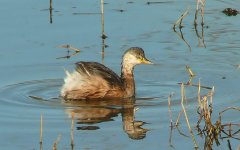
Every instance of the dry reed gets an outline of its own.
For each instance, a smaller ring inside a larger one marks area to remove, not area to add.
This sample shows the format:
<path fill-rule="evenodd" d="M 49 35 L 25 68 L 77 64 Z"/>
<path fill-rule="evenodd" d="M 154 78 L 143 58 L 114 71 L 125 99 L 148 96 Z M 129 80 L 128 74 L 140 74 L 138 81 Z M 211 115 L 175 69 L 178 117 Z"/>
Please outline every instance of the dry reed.
<path fill-rule="evenodd" d="M 183 28 L 182 23 L 183 19 L 187 16 L 188 13 L 190 8 L 188 8 L 180 17 L 174 24 L 173 27 L 174 32 L 178 35 L 181 40 L 183 40 L 190 50 L 191 52 L 191 47 L 187 41 L 185 39 L 182 32 L 182 26 Z M 180 33 L 176 31 L 176 26 L 180 27 L 179 28 Z"/>
<path fill-rule="evenodd" d="M 196 76 L 195 72 L 194 74 L 190 66 L 188 65 L 186 65 L 186 70 L 188 73 L 190 77 L 192 77 Z"/>
<path fill-rule="evenodd" d="M 50 23 L 51 25 L 53 21 L 52 16 L 53 5 L 52 4 L 52 0 L 50 0 L 49 12 L 50 14 L 49 18 L 50 20 L 49 19 Z"/>
<path fill-rule="evenodd" d="M 104 0 L 101 0 L 101 15 L 102 29 L 102 37 L 101 35 L 102 39 L 106 39 L 107 37 L 105 33 L 104 26 Z"/>
<path fill-rule="evenodd" d="M 199 6 L 200 5 L 201 12 L 202 22 L 201 23 L 203 26 L 204 22 L 204 12 L 206 1 L 207 0 L 197 0 L 196 10 L 195 14 L 194 25 L 197 25 L 198 16 Z"/>
<path fill-rule="evenodd" d="M 74 47 L 68 44 L 64 44 L 66 45 L 62 45 L 56 46 L 60 48 L 65 48 L 69 50 L 72 50 L 76 52 L 80 52 L 80 49 Z"/>
<path fill-rule="evenodd" d="M 184 12 L 174 24 L 173 29 L 176 33 L 176 26 L 180 26 L 178 27 L 181 28 L 183 27 L 182 24 L 183 19 L 186 17 L 189 12 L 190 8 L 187 8 Z"/>
<path fill-rule="evenodd" d="M 173 95 L 173 93 L 169 95 L 168 98 L 168 108 L 170 120 L 170 125 L 172 128 L 173 124 L 172 118 L 171 105 L 171 98 Z"/>
<path fill-rule="evenodd" d="M 43 129 L 43 117 L 41 113 L 40 120 L 40 150 L 42 150 L 43 140 L 43 133 L 42 135 Z"/>
<path fill-rule="evenodd" d="M 80 49 L 74 47 L 68 44 L 64 44 L 66 45 L 60 45 L 56 47 L 61 48 L 66 48 L 67 50 L 67 55 L 66 56 L 55 58 L 58 59 L 65 59 L 63 58 L 68 59 L 76 55 L 80 52 Z M 70 50 L 75 51 L 72 53 L 70 53 Z"/>
<path fill-rule="evenodd" d="M 231 109 L 240 111 L 240 108 L 236 107 L 228 107 L 219 113 L 219 118 L 214 124 L 212 121 L 211 114 L 212 116 L 213 108 L 213 96 L 215 91 L 213 86 L 209 92 L 200 99 L 200 82 L 199 80 L 198 100 L 199 98 L 200 100 L 198 108 L 199 118 L 197 124 L 198 134 L 200 135 L 204 135 L 205 137 L 205 142 L 204 149 L 211 149 L 214 142 L 217 144 L 215 145 L 220 145 L 219 138 L 223 138 L 221 137 L 221 133 L 223 133 L 228 136 L 227 137 L 227 138 L 231 137 L 236 139 L 236 137 L 234 137 L 238 131 L 237 131 L 233 133 L 231 132 L 227 133 L 225 129 L 224 131 L 224 127 L 228 126 L 230 132 L 232 126 L 240 126 L 240 124 L 222 124 L 222 119 L 221 121 L 222 115 L 222 113 L 228 110 L 232 110 Z M 204 122 L 204 126 L 201 130 L 200 125 L 200 124 L 203 120 Z"/>
<path fill-rule="evenodd" d="M 71 122 L 71 146 L 72 150 L 74 149 L 74 117 L 75 113 L 73 111 L 71 114 L 72 121 Z"/>
<path fill-rule="evenodd" d="M 59 134 L 53 145 L 53 149 L 52 147 L 53 150 L 57 150 L 57 145 L 59 142 L 61 138 L 61 134 Z"/>
<path fill-rule="evenodd" d="M 198 148 L 198 145 L 196 141 L 191 127 L 189 121 L 186 110 L 184 105 L 185 97 L 185 92 L 184 85 L 182 82 L 181 87 L 181 104 L 185 117 L 187 125 L 188 125 L 189 131 L 191 135 L 192 139 L 194 143 L 194 147 L 197 148 Z"/>
<path fill-rule="evenodd" d="M 198 107 L 197 111 L 198 115 L 198 119 L 196 127 L 197 132 L 198 130 L 198 135 L 202 137 L 204 136 L 205 141 L 204 144 L 204 149 L 212 149 L 213 143 L 215 142 L 217 146 L 220 145 L 219 138 L 223 139 L 226 138 L 228 139 L 228 147 L 231 148 L 230 138 L 238 140 L 240 140 L 239 136 L 240 130 L 240 129 L 236 130 L 235 127 L 240 127 L 240 123 L 228 123 L 222 124 L 222 117 L 224 112 L 231 110 L 240 111 L 240 107 L 228 107 L 223 110 L 219 113 L 219 119 L 214 123 L 212 122 L 213 104 L 213 96 L 215 92 L 215 90 L 214 86 L 211 88 L 206 87 L 201 85 L 200 79 L 199 78 L 198 85 L 192 84 L 187 86 L 194 86 L 198 87 L 197 91 L 198 97 L 197 95 Z M 175 127 L 178 129 L 179 134 L 185 136 L 179 129 L 179 120 L 181 116 L 182 113 L 184 113 L 185 118 L 188 128 L 189 132 L 190 132 L 195 149 L 199 149 L 196 141 L 194 135 L 192 128 L 191 128 L 187 113 L 185 106 L 186 100 L 185 92 L 185 88 L 184 85 L 186 84 L 181 83 L 181 103 L 182 109 L 179 113 L 176 121 L 174 125 L 173 126 L 171 106 L 171 96 L 173 95 L 168 96 L 168 108 L 170 119 L 171 126 L 170 127 L 170 133 L 169 142 L 171 147 L 173 147 L 172 142 L 172 133 L 173 127 Z M 210 89 L 207 94 L 201 96 L 201 88 Z M 204 124 L 203 128 L 199 127 L 202 122 Z M 222 134 L 226 135 L 223 138 Z"/>

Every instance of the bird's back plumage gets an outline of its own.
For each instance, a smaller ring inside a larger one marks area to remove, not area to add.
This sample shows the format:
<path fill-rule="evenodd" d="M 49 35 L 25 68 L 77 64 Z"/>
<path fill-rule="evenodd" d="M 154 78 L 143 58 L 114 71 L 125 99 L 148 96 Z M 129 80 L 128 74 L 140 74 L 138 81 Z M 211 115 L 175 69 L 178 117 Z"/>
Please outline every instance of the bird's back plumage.
<path fill-rule="evenodd" d="M 80 74 L 84 75 L 93 76 L 97 76 L 102 78 L 106 80 L 110 86 L 114 86 L 123 84 L 121 79 L 117 74 L 107 67 L 99 63 L 95 62 L 81 62 L 83 61 L 76 63 L 76 69 Z"/>
<path fill-rule="evenodd" d="M 66 71 L 67 76 L 64 81 L 65 82 L 62 88 L 61 95 L 66 98 L 69 99 L 92 99 L 96 98 L 117 97 L 122 94 L 122 93 L 118 91 L 122 91 L 123 84 L 121 78 L 115 73 L 110 69 L 99 63 L 95 62 L 81 62 L 83 61 L 76 63 L 76 69 L 77 70 L 72 73 L 68 73 L 70 72 Z"/>

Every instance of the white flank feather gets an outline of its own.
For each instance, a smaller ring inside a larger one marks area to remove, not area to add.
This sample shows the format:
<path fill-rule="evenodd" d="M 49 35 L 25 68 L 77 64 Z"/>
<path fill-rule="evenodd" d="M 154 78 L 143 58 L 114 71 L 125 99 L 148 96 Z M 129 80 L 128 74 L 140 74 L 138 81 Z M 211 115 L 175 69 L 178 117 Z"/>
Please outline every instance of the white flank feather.
<path fill-rule="evenodd" d="M 75 71 L 71 73 L 69 71 L 65 70 L 66 75 L 67 75 L 65 79 L 64 80 L 65 83 L 64 84 L 61 90 L 61 96 L 65 96 L 67 91 L 70 91 L 79 89 L 83 88 L 83 87 L 86 83 L 87 80 L 86 77 L 82 76 L 79 72 Z"/>

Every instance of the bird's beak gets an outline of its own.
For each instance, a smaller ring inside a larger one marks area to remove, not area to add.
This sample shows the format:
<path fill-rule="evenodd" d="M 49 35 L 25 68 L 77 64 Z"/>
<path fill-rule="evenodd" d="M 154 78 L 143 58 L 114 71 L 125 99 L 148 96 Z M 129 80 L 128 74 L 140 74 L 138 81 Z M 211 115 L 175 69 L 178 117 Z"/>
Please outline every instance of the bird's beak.
<path fill-rule="evenodd" d="M 146 58 L 143 58 L 142 61 L 143 64 L 153 64 L 151 61 Z"/>

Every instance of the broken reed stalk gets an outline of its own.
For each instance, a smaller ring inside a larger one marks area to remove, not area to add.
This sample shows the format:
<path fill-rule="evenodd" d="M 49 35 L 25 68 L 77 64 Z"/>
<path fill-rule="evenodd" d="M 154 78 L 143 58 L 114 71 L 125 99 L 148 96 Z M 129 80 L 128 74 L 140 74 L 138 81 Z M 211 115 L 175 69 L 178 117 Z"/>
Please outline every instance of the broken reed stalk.
<path fill-rule="evenodd" d="M 197 23 L 198 18 L 197 20 L 198 17 L 199 5 L 200 3 L 201 6 L 201 12 L 202 22 L 201 23 L 203 26 L 204 22 L 204 10 L 206 2 L 206 0 L 197 0 L 197 2 L 195 14 L 194 24 L 196 27 Z"/>
<path fill-rule="evenodd" d="M 190 8 L 188 7 L 186 10 L 174 24 L 173 29 L 176 33 L 175 27 L 176 28 L 177 25 L 179 25 L 179 28 L 183 28 L 182 27 L 181 23 L 182 25 L 182 20 L 186 17 L 188 13 Z"/>
<path fill-rule="evenodd" d="M 105 46 L 105 40 L 107 37 L 104 30 L 104 0 L 101 0 L 101 14 L 102 28 L 102 37 L 101 35 L 102 41 L 102 64 L 104 64 L 104 54 L 105 48 L 106 44 Z"/>
<path fill-rule="evenodd" d="M 201 110 L 202 110 L 201 97 L 200 93 L 201 95 L 201 85 L 200 80 L 199 78 L 198 85 L 198 103 Z"/>
<path fill-rule="evenodd" d="M 52 10 L 53 9 L 52 4 L 52 0 L 50 0 L 50 8 L 48 9 Z"/>
<path fill-rule="evenodd" d="M 187 41 L 185 39 L 182 32 L 181 28 L 179 29 L 180 31 L 180 33 L 175 30 L 175 28 L 173 28 L 174 32 L 178 35 L 180 39 L 184 41 L 184 42 L 188 47 L 191 52 L 191 47 Z"/>
<path fill-rule="evenodd" d="M 172 128 L 172 122 L 173 124 L 172 118 L 171 105 L 171 99 L 172 95 L 171 93 L 168 97 L 168 108 L 170 119 L 170 125 Z"/>
<path fill-rule="evenodd" d="M 194 21 L 195 30 L 196 28 L 198 23 L 197 22 L 198 18 L 197 20 L 198 16 L 198 10 L 196 9 Z"/>
<path fill-rule="evenodd" d="M 52 25 L 53 20 L 52 22 L 52 11 L 53 9 L 52 4 L 52 0 L 50 0 L 50 4 L 49 9 L 50 14 L 49 19 L 51 20 L 49 20 Z"/>
<path fill-rule="evenodd" d="M 170 132 L 169 141 L 169 146 L 173 148 L 174 148 L 174 147 L 172 143 L 172 136 L 173 126 L 171 124 L 170 128 Z"/>
<path fill-rule="evenodd" d="M 104 14 L 104 0 L 101 0 L 101 14 Z"/>
<path fill-rule="evenodd" d="M 179 121 L 180 117 L 183 112 L 183 110 L 181 110 L 178 115 L 177 119 L 175 123 L 175 126 L 178 126 L 179 125 Z"/>
<path fill-rule="evenodd" d="M 59 142 L 61 138 L 61 134 L 59 134 L 53 145 L 53 149 L 52 147 L 53 150 L 57 150 L 57 145 Z"/>
<path fill-rule="evenodd" d="M 204 25 L 204 10 L 206 2 L 206 0 L 202 0 L 204 1 L 201 1 L 202 6 L 201 9 L 201 14 L 202 20 L 201 24 Z"/>
<path fill-rule="evenodd" d="M 42 132 L 43 130 L 43 118 L 41 113 L 40 120 L 40 150 L 42 150 L 42 146 L 43 142 L 42 138 L 43 138 Z"/>
<path fill-rule="evenodd" d="M 202 43 L 205 49 L 206 47 L 204 37 L 204 30 L 203 23 L 201 27 L 202 31 L 202 36 L 201 40 L 202 38 Z"/>
<path fill-rule="evenodd" d="M 207 96 L 204 96 L 202 100 L 203 102 L 203 114 L 204 116 L 205 124 L 211 128 L 212 125 L 211 120 L 211 116 L 210 112 L 208 108 L 209 104 L 208 106 L 208 100 Z"/>
<path fill-rule="evenodd" d="M 187 125 L 188 125 L 189 131 L 191 135 L 192 139 L 194 143 L 194 147 L 197 148 L 198 148 L 198 145 L 196 141 L 192 130 L 190 125 L 186 111 L 184 104 L 185 96 L 185 92 L 184 85 L 182 82 L 181 87 L 181 103 L 182 107 L 185 117 Z"/>
<path fill-rule="evenodd" d="M 60 48 L 64 48 L 68 49 L 68 51 L 72 50 L 76 52 L 76 53 L 80 52 L 80 49 L 74 47 L 68 44 L 64 44 L 66 45 L 60 45 L 56 47 Z"/>
<path fill-rule="evenodd" d="M 188 73 L 190 77 L 192 77 L 196 76 L 195 72 L 194 74 L 190 66 L 188 65 L 186 65 L 186 70 Z"/>
<path fill-rule="evenodd" d="M 72 112 L 71 117 L 72 117 L 71 128 L 71 146 L 72 150 L 74 149 L 74 114 L 75 116 L 74 112 Z"/>
<path fill-rule="evenodd" d="M 190 76 L 188 81 L 187 81 L 186 85 L 192 85 L 192 81 L 193 77 Z"/>
<path fill-rule="evenodd" d="M 210 115 L 211 115 L 213 111 L 213 97 L 214 91 L 215 89 L 213 85 L 212 90 L 211 89 L 209 94 L 210 98 L 210 111 L 209 109 Z"/>
<path fill-rule="evenodd" d="M 181 30 L 183 26 L 182 25 L 183 18 L 185 18 L 188 13 L 189 10 L 187 9 L 180 17 L 174 24 L 173 27 L 174 32 L 178 35 L 180 39 L 184 41 L 184 42 L 188 47 L 191 52 L 191 47 L 187 41 L 185 39 L 183 35 L 182 30 Z M 176 27 L 178 24 L 180 32 L 180 33 L 176 31 Z"/>
<path fill-rule="evenodd" d="M 104 51 L 105 53 L 105 39 L 102 38 L 102 53 L 101 51 L 102 57 L 102 64 L 104 64 L 104 59 L 105 55 Z"/>
<path fill-rule="evenodd" d="M 102 36 L 101 37 L 102 39 L 106 39 L 108 37 L 105 35 L 104 26 L 104 0 L 101 0 L 101 14 L 102 28 Z"/>
<path fill-rule="evenodd" d="M 195 14 L 194 23 L 194 27 L 196 34 L 198 38 L 198 45 L 199 47 L 203 47 L 207 48 L 206 47 L 204 39 L 204 10 L 205 6 L 205 0 L 204 1 L 204 2 L 200 1 L 200 2 L 197 2 L 197 6 Z M 201 23 L 201 29 L 202 33 L 200 37 L 200 34 L 198 32 L 198 10 L 199 12 L 198 8 L 198 4 L 201 2 L 201 20 L 202 18 Z"/>

